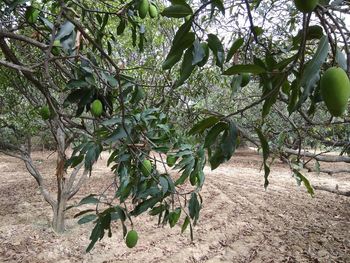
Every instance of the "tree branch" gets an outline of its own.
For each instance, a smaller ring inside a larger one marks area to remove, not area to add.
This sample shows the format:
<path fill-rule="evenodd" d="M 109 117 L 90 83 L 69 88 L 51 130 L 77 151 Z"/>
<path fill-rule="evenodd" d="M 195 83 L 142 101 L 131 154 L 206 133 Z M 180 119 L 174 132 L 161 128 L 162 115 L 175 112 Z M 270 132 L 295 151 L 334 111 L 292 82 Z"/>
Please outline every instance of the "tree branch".
<path fill-rule="evenodd" d="M 350 191 L 342 191 L 337 188 L 337 187 L 334 189 L 331 188 L 326 186 L 314 186 L 313 184 L 313 188 L 316 190 L 326 191 L 332 193 L 345 196 L 350 197 Z"/>
<path fill-rule="evenodd" d="M 2 65 L 8 68 L 14 69 L 22 72 L 32 73 L 36 72 L 35 71 L 27 67 L 19 65 L 6 61 L 0 60 L 0 65 Z"/>
<path fill-rule="evenodd" d="M 0 30 L 0 37 L 5 38 L 9 38 L 19 40 L 30 44 L 39 48 L 43 50 L 47 49 L 49 46 L 33 39 L 29 37 L 21 35 L 20 35 L 2 30 Z"/>
<path fill-rule="evenodd" d="M 323 162 L 341 162 L 350 163 L 350 157 L 343 156 L 329 155 L 319 155 L 311 153 L 307 151 L 303 150 L 302 152 L 301 150 L 301 156 L 303 156 L 315 159 L 315 160 Z M 294 155 L 298 155 L 299 152 L 300 151 L 291 149 L 283 148 L 283 150 L 286 154 L 287 153 Z"/>

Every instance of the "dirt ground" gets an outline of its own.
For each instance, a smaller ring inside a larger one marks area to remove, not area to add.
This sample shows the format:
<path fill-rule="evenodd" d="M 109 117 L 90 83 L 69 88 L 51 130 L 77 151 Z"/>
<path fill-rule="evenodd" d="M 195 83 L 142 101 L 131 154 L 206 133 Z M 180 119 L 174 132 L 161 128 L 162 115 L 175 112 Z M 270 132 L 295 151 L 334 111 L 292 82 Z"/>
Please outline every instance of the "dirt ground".
<path fill-rule="evenodd" d="M 237 153 L 229 162 L 212 172 L 206 170 L 206 182 L 202 192 L 204 203 L 201 213 L 199 223 L 194 229 L 195 242 L 191 243 L 188 230 L 181 235 L 179 226 L 172 228 L 167 226 L 163 228 L 157 226 L 157 218 L 152 218 L 146 215 L 135 218 L 134 223 L 140 237 L 138 245 L 133 249 L 128 249 L 123 242 L 120 225 L 115 225 L 112 238 L 106 237 L 87 255 L 85 251 L 93 224 L 79 226 L 73 215 L 79 211 L 73 208 L 67 215 L 67 232 L 62 235 L 55 234 L 50 228 L 51 210 L 41 197 L 34 181 L 27 173 L 22 162 L 0 154 L 0 262 L 178 262 L 350 262 L 350 198 L 323 191 L 316 191 L 316 196 L 312 199 L 303 186 L 298 186 L 287 167 L 280 163 L 274 166 L 270 178 L 270 185 L 266 192 L 263 187 L 263 174 L 260 170 L 261 157 L 254 152 L 244 150 Z M 108 155 L 104 155 L 95 168 L 91 179 L 70 203 L 74 204 L 89 193 L 99 193 L 103 187 L 109 184 L 113 175 L 105 165 Z M 334 187 L 338 184 L 339 189 L 350 190 L 350 174 L 320 175 L 305 173 L 313 184 Z M 54 173 L 55 157 L 48 152 L 36 152 L 34 156 L 35 162 L 44 175 L 49 178 Z M 54 178 L 50 181 L 54 186 Z"/>

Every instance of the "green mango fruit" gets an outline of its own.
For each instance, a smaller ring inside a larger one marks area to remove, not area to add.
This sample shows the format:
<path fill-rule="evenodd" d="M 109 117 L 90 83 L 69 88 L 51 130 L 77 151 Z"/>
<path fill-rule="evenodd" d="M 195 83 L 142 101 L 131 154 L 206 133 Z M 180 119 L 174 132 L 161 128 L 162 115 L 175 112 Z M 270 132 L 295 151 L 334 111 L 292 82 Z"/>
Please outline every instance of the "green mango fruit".
<path fill-rule="evenodd" d="M 205 56 L 202 61 L 197 64 L 199 67 L 203 67 L 207 62 L 209 58 L 209 47 L 207 43 L 208 42 L 202 42 L 201 45 L 204 50 L 205 54 Z"/>
<path fill-rule="evenodd" d="M 175 162 L 176 164 L 177 157 L 172 155 L 168 155 L 166 159 L 167 165 L 170 167 L 174 166 Z"/>
<path fill-rule="evenodd" d="M 142 162 L 141 167 L 141 171 L 143 175 L 147 177 L 148 176 L 151 174 L 152 170 L 152 163 L 148 160 L 146 159 Z"/>
<path fill-rule="evenodd" d="M 91 113 L 94 117 L 98 117 L 102 115 L 103 110 L 103 106 L 101 101 L 98 99 L 97 99 L 93 101 L 90 108 Z"/>
<path fill-rule="evenodd" d="M 134 230 L 132 230 L 128 232 L 126 236 L 125 242 L 128 248 L 132 248 L 135 247 L 138 241 L 138 233 Z"/>
<path fill-rule="evenodd" d="M 245 87 L 250 81 L 250 74 L 246 73 L 243 73 L 241 74 L 242 78 L 241 83 L 241 87 Z"/>
<path fill-rule="evenodd" d="M 294 0 L 294 3 L 296 7 L 300 12 L 307 13 L 311 12 L 315 9 L 319 2 L 319 0 Z"/>
<path fill-rule="evenodd" d="M 147 0 L 140 0 L 138 11 L 139 13 L 139 17 L 143 19 L 145 18 L 149 10 L 149 1 Z"/>
<path fill-rule="evenodd" d="M 151 18 L 155 18 L 158 17 L 158 11 L 157 7 L 153 4 L 150 4 L 149 7 L 149 14 Z"/>
<path fill-rule="evenodd" d="M 51 118 L 52 116 L 50 109 L 48 106 L 43 106 L 40 110 L 40 114 L 43 119 L 43 120 L 47 120 Z"/>
<path fill-rule="evenodd" d="M 322 97 L 326 105 L 328 110 L 333 116 L 337 117 L 343 114 L 347 107 L 348 100 L 350 96 L 350 81 L 346 73 L 342 68 L 336 67 L 332 67 L 327 69 L 321 78 L 320 83 L 320 89 Z"/>

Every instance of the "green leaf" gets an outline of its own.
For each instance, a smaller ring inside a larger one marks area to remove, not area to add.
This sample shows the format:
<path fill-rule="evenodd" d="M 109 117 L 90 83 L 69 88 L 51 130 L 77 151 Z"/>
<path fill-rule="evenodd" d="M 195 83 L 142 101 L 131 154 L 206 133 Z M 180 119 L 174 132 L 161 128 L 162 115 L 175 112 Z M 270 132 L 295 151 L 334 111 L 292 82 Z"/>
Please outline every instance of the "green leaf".
<path fill-rule="evenodd" d="M 264 176 L 265 180 L 264 185 L 265 189 L 267 188 L 269 184 L 268 177 L 270 173 L 270 169 L 268 165 L 267 166 L 267 162 L 270 152 L 270 151 L 268 143 L 261 130 L 257 128 L 256 127 L 256 131 L 258 135 L 261 145 L 263 152 L 264 174 L 265 172 Z"/>
<path fill-rule="evenodd" d="M 171 228 L 175 226 L 179 219 L 181 214 L 181 210 L 180 208 L 176 208 L 175 211 L 169 213 L 169 223 Z"/>
<path fill-rule="evenodd" d="M 86 215 L 78 220 L 78 224 L 80 225 L 88 223 L 95 220 L 97 218 L 96 214 L 89 214 L 87 215 Z"/>
<path fill-rule="evenodd" d="M 200 67 L 203 67 L 207 62 L 209 58 L 210 52 L 209 47 L 207 42 L 204 42 L 200 43 L 201 46 L 204 51 L 204 58 L 199 62 L 196 64 Z"/>
<path fill-rule="evenodd" d="M 60 41 L 61 46 L 64 52 L 65 52 L 69 55 L 72 55 L 74 53 L 74 49 L 76 37 L 76 33 L 73 29 L 72 33 L 67 36 L 61 38 Z M 89 67 L 83 67 L 83 69 L 87 69 Z"/>
<path fill-rule="evenodd" d="M 193 156 L 188 156 L 188 157 L 183 159 L 179 164 L 175 166 L 175 169 L 181 168 L 181 170 L 185 169 L 184 170 L 181 176 L 176 180 L 175 185 L 183 184 L 187 178 L 188 178 L 192 171 L 195 164 L 195 160 Z"/>
<path fill-rule="evenodd" d="M 165 205 L 161 204 L 161 205 L 154 207 L 152 209 L 149 213 L 149 215 L 153 216 L 157 215 L 161 213 L 166 209 Z"/>
<path fill-rule="evenodd" d="M 193 45 L 193 54 L 192 52 L 193 57 L 192 61 L 192 65 L 195 65 L 202 61 L 205 57 L 206 55 L 205 51 L 203 47 L 199 41 L 200 40 L 196 39 Z"/>
<path fill-rule="evenodd" d="M 131 213 L 131 215 L 136 216 L 140 215 L 141 214 L 150 208 L 151 208 L 162 199 L 158 196 L 156 196 L 151 198 L 150 198 L 146 200 L 141 203 L 139 203 Z"/>
<path fill-rule="evenodd" d="M 195 67 L 195 65 L 192 65 L 193 56 L 192 52 L 193 50 L 192 46 L 191 48 L 187 49 L 185 53 L 180 72 L 180 77 L 176 82 L 174 86 L 174 87 L 178 87 L 182 85 L 190 76 L 192 72 Z"/>
<path fill-rule="evenodd" d="M 116 206 L 112 208 L 111 216 L 111 220 L 114 221 L 120 219 L 123 223 L 126 219 L 126 216 L 124 210 L 120 206 Z"/>
<path fill-rule="evenodd" d="M 58 33 L 55 38 L 55 40 L 60 40 L 70 35 L 73 31 L 75 26 L 69 21 L 65 21 L 62 25 Z"/>
<path fill-rule="evenodd" d="M 67 88 L 72 89 L 79 87 L 89 87 L 90 85 L 89 83 L 84 80 L 73 79 L 69 80 L 69 81 L 66 86 Z"/>
<path fill-rule="evenodd" d="M 253 31 L 256 35 L 257 36 L 261 35 L 261 33 L 262 35 L 264 31 L 262 27 L 254 26 Z"/>
<path fill-rule="evenodd" d="M 297 102 L 299 95 L 300 87 L 298 82 L 296 81 L 298 80 L 295 80 L 292 82 L 291 89 L 292 92 L 289 98 L 289 101 L 287 109 L 290 115 L 293 111 Z"/>
<path fill-rule="evenodd" d="M 41 20 L 44 25 L 50 30 L 52 30 L 54 26 L 53 23 L 52 23 L 47 19 L 43 17 L 42 18 L 40 15 L 39 20 Z"/>
<path fill-rule="evenodd" d="M 94 209 L 89 209 L 81 211 L 74 215 L 74 219 L 75 218 L 79 217 L 89 212 L 93 212 L 96 210 Z"/>
<path fill-rule="evenodd" d="M 231 120 L 228 124 L 228 126 L 223 136 L 222 142 L 221 145 L 222 152 L 225 157 L 226 160 L 229 160 L 232 156 L 234 152 L 235 152 L 237 139 L 238 135 L 238 131 L 236 125 Z"/>
<path fill-rule="evenodd" d="M 110 228 L 111 218 L 111 213 L 113 210 L 113 208 L 109 208 L 105 210 L 102 214 L 103 215 L 100 219 L 101 224 L 102 228 L 107 230 L 108 229 Z"/>
<path fill-rule="evenodd" d="M 312 59 L 307 64 L 303 72 L 303 74 L 301 78 L 300 83 L 301 86 L 305 86 L 310 80 L 312 78 L 319 72 L 322 65 L 325 61 L 327 57 L 329 49 L 329 42 L 327 36 L 323 36 L 320 41 L 317 49 Z"/>
<path fill-rule="evenodd" d="M 215 150 L 214 154 L 210 156 L 209 160 L 211 168 L 211 170 L 212 170 L 216 169 L 219 165 L 225 162 L 226 160 L 225 156 L 223 155 L 221 147 L 217 147 Z"/>
<path fill-rule="evenodd" d="M 201 207 L 197 198 L 197 194 L 196 193 L 192 193 L 189 202 L 188 206 L 189 212 L 189 216 L 190 214 L 191 219 L 194 219 L 194 225 L 195 225 L 199 217 L 199 214 Z"/>
<path fill-rule="evenodd" d="M 308 83 L 305 84 L 303 88 L 303 91 L 298 101 L 292 111 L 294 112 L 296 110 L 301 107 L 301 106 L 313 92 L 315 89 L 317 85 L 317 83 L 320 79 L 320 77 L 319 73 L 312 76 L 308 79 Z"/>
<path fill-rule="evenodd" d="M 191 8 L 188 4 L 184 3 L 182 4 L 175 4 L 168 7 L 163 10 L 163 12 L 161 12 L 161 15 L 168 17 L 176 18 L 180 18 L 185 17 L 189 15 L 193 14 L 193 12 Z"/>
<path fill-rule="evenodd" d="M 217 36 L 213 34 L 208 34 L 208 40 L 207 40 L 209 48 L 213 51 L 214 56 L 216 60 L 216 65 L 222 68 L 224 61 L 224 50 L 223 46 L 221 42 Z"/>
<path fill-rule="evenodd" d="M 109 14 L 108 13 L 104 14 L 104 15 L 102 23 L 100 30 L 103 31 L 108 22 L 109 18 Z"/>
<path fill-rule="evenodd" d="M 267 98 L 265 100 L 262 111 L 262 118 L 265 118 L 269 113 L 271 108 L 275 103 L 277 100 L 281 86 L 282 86 L 284 78 L 284 74 L 277 74 L 272 80 L 267 78 L 264 82 L 264 88 L 265 90 L 262 96 L 263 97 L 267 94 L 271 92 Z"/>
<path fill-rule="evenodd" d="M 204 130 L 211 127 L 216 124 L 219 120 L 219 118 L 215 116 L 211 116 L 207 118 L 202 120 L 193 126 L 189 132 L 189 135 L 199 134 L 204 132 Z"/>
<path fill-rule="evenodd" d="M 225 14 L 225 8 L 222 0 L 212 0 L 212 6 L 217 8 L 224 16 Z"/>
<path fill-rule="evenodd" d="M 204 168 L 200 168 L 202 169 L 198 171 L 197 176 L 197 187 L 200 188 L 203 186 L 205 179 L 205 173 L 203 171 Z"/>
<path fill-rule="evenodd" d="M 86 250 L 86 253 L 90 252 L 92 248 L 93 248 L 95 244 L 98 240 L 100 237 L 100 240 L 103 236 L 104 232 L 103 226 L 102 228 L 100 221 L 98 221 L 92 231 L 91 236 L 90 234 L 90 239 L 91 241 Z"/>
<path fill-rule="evenodd" d="M 235 151 L 237 142 L 238 132 L 236 125 L 232 122 L 230 121 L 227 126 L 221 138 L 220 142 L 216 147 L 213 155 L 210 150 L 209 153 L 209 159 L 211 167 L 212 170 L 216 169 L 219 165 L 230 159 Z"/>
<path fill-rule="evenodd" d="M 189 21 L 188 21 L 186 22 L 180 26 L 175 35 L 172 44 L 172 46 L 176 48 L 181 47 L 181 43 L 185 42 L 183 40 L 184 38 L 190 30 L 191 28 L 192 23 Z M 182 50 L 186 49 L 187 48 L 183 48 Z"/>
<path fill-rule="evenodd" d="M 223 75 L 231 75 L 243 73 L 259 74 L 267 72 L 266 71 L 266 70 L 260 66 L 252 64 L 249 64 L 245 65 L 235 65 L 223 72 Z"/>
<path fill-rule="evenodd" d="M 175 165 L 177 158 L 177 157 L 172 155 L 168 155 L 166 159 L 166 162 L 169 167 L 171 167 Z"/>
<path fill-rule="evenodd" d="M 139 43 L 138 48 L 139 46 L 139 51 L 142 52 L 144 51 L 144 40 L 145 38 L 143 33 L 141 34 L 140 32 L 139 37 Z"/>
<path fill-rule="evenodd" d="M 168 180 L 165 177 L 161 176 L 159 178 L 159 182 L 162 188 L 162 194 L 165 195 L 167 193 L 169 186 Z"/>
<path fill-rule="evenodd" d="M 39 10 L 37 9 L 32 6 L 28 7 L 25 13 L 25 17 L 27 22 L 30 24 L 34 24 L 37 20 L 39 16 Z"/>
<path fill-rule="evenodd" d="M 96 14 L 96 16 L 95 16 L 99 24 L 102 24 L 102 18 L 100 14 Z"/>
<path fill-rule="evenodd" d="M 314 26 L 309 26 L 307 29 L 306 36 L 306 40 L 319 39 L 320 39 L 324 36 L 322 27 L 317 25 L 312 25 Z M 298 48 L 302 40 L 302 38 L 304 33 L 303 29 L 302 31 L 301 29 L 295 37 L 293 37 L 293 44 L 294 48 Z"/>
<path fill-rule="evenodd" d="M 187 228 L 190 223 L 190 219 L 187 215 L 186 217 L 183 224 L 181 229 L 181 233 L 183 233 Z"/>
<path fill-rule="evenodd" d="M 284 59 L 276 64 L 274 65 L 274 69 L 278 69 L 282 71 L 284 69 L 292 62 L 296 59 L 297 56 L 296 55 L 292 55 L 294 56 Z"/>
<path fill-rule="evenodd" d="M 182 30 L 180 26 L 180 28 L 174 38 L 174 40 L 170 51 L 162 65 L 162 70 L 170 69 L 181 59 L 183 51 L 190 46 L 191 46 L 195 39 L 195 34 L 192 32 L 186 32 L 183 30 L 189 30 L 190 27 L 187 28 L 187 24 L 184 24 Z"/>
<path fill-rule="evenodd" d="M 232 78 L 232 79 L 230 83 L 231 92 L 231 98 L 241 87 L 242 79 L 242 75 L 240 74 L 241 75 L 237 75 L 233 77 Z"/>
<path fill-rule="evenodd" d="M 192 22 L 188 21 L 181 25 L 180 27 L 176 33 L 172 43 L 172 46 L 165 60 L 162 65 L 162 70 L 170 69 L 181 59 L 183 51 L 190 46 L 191 46 L 195 39 L 195 36 L 193 32 L 188 32 L 191 28 L 191 23 Z"/>
<path fill-rule="evenodd" d="M 321 169 L 319 161 L 316 160 L 315 163 L 315 170 L 318 175 L 320 173 L 320 169 Z"/>
<path fill-rule="evenodd" d="M 89 196 L 85 197 L 79 202 L 77 206 L 83 205 L 86 204 L 95 204 L 99 203 L 99 199 L 94 196 L 98 196 L 94 194 L 90 194 Z"/>
<path fill-rule="evenodd" d="M 294 169 L 293 170 L 294 176 L 295 176 L 299 184 L 299 186 L 302 181 L 307 190 L 309 194 L 313 197 L 314 195 L 314 190 L 308 179 L 299 172 L 298 170 Z"/>
<path fill-rule="evenodd" d="M 66 162 L 65 166 L 67 167 L 71 166 L 69 167 L 73 168 L 75 167 L 83 161 L 84 157 L 84 155 L 79 155 L 77 156 L 73 156 L 69 159 Z"/>
<path fill-rule="evenodd" d="M 326 60 L 328 54 L 329 48 L 329 42 L 327 36 L 323 36 L 320 41 L 319 45 L 313 57 L 306 65 L 301 77 L 300 81 L 300 85 L 304 88 L 303 92 L 298 101 L 293 111 L 297 110 L 306 100 L 311 94 L 314 88 L 316 83 L 319 79 L 319 75 L 320 69 L 322 65 Z"/>
<path fill-rule="evenodd" d="M 346 58 L 343 52 L 338 48 L 337 47 L 336 57 L 336 61 L 340 68 L 341 67 L 345 72 L 347 69 L 347 63 Z"/>
<path fill-rule="evenodd" d="M 205 140 L 204 147 L 206 148 L 210 147 L 214 144 L 216 140 L 218 135 L 223 131 L 227 129 L 228 127 L 227 123 L 223 122 L 218 122 L 220 123 L 215 124 L 209 131 L 205 138 Z"/>
<path fill-rule="evenodd" d="M 117 87 L 118 85 L 118 81 L 111 75 L 103 72 L 102 75 L 102 76 L 108 83 L 110 85 L 113 87 Z"/>
<path fill-rule="evenodd" d="M 132 30 L 132 43 L 133 47 L 136 47 L 136 42 L 137 44 L 136 40 L 137 42 L 137 33 L 136 26 L 134 25 L 131 30 Z"/>
<path fill-rule="evenodd" d="M 92 165 L 97 161 L 99 156 L 103 149 L 101 145 L 99 144 L 92 144 L 94 145 L 90 146 L 85 155 L 85 168 L 90 170 L 92 169 Z"/>
<path fill-rule="evenodd" d="M 236 40 L 232 45 L 227 55 L 226 62 L 229 62 L 232 58 L 233 56 L 237 51 L 243 44 L 244 43 L 244 39 L 242 38 L 240 38 Z"/>
<path fill-rule="evenodd" d="M 104 141 L 107 144 L 113 143 L 121 139 L 126 138 L 128 133 L 125 130 L 122 126 L 123 125 L 119 125 L 115 131 Z"/>
<path fill-rule="evenodd" d="M 127 20 L 123 18 L 120 20 L 120 22 L 117 28 L 117 35 L 119 35 L 123 34 L 123 33 L 125 30 L 127 24 Z"/>

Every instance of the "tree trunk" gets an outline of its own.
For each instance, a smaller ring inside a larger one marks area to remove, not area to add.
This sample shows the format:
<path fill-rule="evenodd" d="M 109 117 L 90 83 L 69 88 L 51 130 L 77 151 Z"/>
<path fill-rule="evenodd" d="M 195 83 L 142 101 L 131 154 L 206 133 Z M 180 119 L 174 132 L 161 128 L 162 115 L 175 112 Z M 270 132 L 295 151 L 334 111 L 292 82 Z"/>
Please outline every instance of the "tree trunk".
<path fill-rule="evenodd" d="M 57 200 L 57 204 L 56 207 L 53 208 L 53 215 L 52 226 L 55 232 L 59 233 L 63 233 L 65 230 L 65 211 L 67 202 L 66 198 L 61 197 L 60 200 Z"/>
<path fill-rule="evenodd" d="M 53 228 L 57 233 L 61 233 L 65 231 L 64 219 L 65 211 L 67 200 L 65 193 L 65 177 L 66 173 L 65 169 L 66 153 L 65 155 L 66 146 L 65 141 L 66 137 L 64 132 L 57 121 L 56 135 L 57 147 L 57 164 L 56 168 L 57 190 L 57 203 L 54 209 L 53 224 Z"/>
<path fill-rule="evenodd" d="M 44 178 L 35 165 L 31 157 L 27 147 L 23 146 L 19 147 L 0 141 L 0 152 L 5 154 L 22 160 L 31 176 L 36 180 L 41 194 L 45 201 L 49 203 L 53 211 L 52 227 L 56 233 L 63 233 L 65 230 L 65 211 L 68 201 L 78 192 L 80 188 L 87 180 L 89 176 L 89 170 L 84 169 L 83 173 L 79 176 L 79 172 L 84 166 L 84 162 L 83 162 L 76 166 L 68 177 L 65 167 L 66 156 L 65 137 L 64 131 L 58 126 L 56 139 L 58 145 L 57 150 L 58 154 L 57 156 L 56 173 L 55 173 L 57 185 L 57 196 L 55 199 L 47 189 Z"/>

